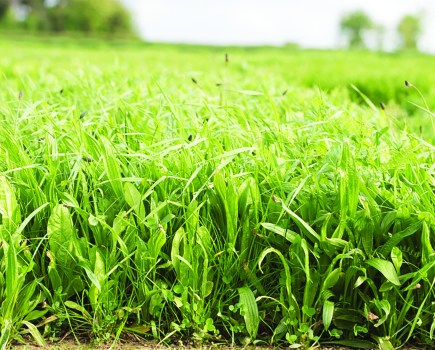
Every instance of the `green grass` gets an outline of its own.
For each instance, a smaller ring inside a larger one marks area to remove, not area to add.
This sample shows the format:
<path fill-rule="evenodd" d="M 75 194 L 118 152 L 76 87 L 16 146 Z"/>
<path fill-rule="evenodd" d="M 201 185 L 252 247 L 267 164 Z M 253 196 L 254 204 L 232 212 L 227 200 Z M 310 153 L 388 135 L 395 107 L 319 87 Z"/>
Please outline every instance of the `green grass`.
<path fill-rule="evenodd" d="M 188 339 L 198 342 L 223 342 L 306 346 L 331 343 L 360 347 L 397 347 L 409 341 L 431 345 L 435 328 L 434 155 L 432 117 L 407 100 L 426 106 L 415 89 L 403 86 L 406 78 L 420 89 L 431 107 L 435 102 L 432 77 L 426 71 L 435 58 L 421 55 L 391 55 L 361 52 L 336 52 L 200 47 L 157 45 L 67 45 L 4 41 L 0 43 L 0 101 L 0 199 L 1 227 L 0 263 L 1 347 L 13 341 L 25 343 L 31 339 L 41 345 L 69 334 L 81 341 L 84 337 L 96 343 L 114 342 L 130 334 L 169 343 L 175 339 Z M 381 101 L 387 105 L 385 111 L 375 106 Z"/>

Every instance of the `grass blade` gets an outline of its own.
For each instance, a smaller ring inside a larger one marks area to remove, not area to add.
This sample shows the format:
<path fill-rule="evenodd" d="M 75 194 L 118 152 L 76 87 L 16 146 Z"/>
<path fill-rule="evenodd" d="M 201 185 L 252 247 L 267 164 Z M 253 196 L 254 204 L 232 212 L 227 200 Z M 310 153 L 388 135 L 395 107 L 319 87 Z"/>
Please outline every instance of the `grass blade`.
<path fill-rule="evenodd" d="M 242 316 L 244 317 L 246 328 L 251 338 L 251 341 L 255 341 L 257 334 L 260 320 L 259 317 L 258 309 L 254 294 L 249 287 L 245 286 L 246 287 L 238 288 L 240 308 Z"/>
<path fill-rule="evenodd" d="M 366 261 L 367 265 L 371 266 L 377 270 L 382 273 L 387 280 L 396 285 L 399 286 L 401 285 L 395 269 L 393 264 L 389 261 L 377 258 L 373 258 Z"/>

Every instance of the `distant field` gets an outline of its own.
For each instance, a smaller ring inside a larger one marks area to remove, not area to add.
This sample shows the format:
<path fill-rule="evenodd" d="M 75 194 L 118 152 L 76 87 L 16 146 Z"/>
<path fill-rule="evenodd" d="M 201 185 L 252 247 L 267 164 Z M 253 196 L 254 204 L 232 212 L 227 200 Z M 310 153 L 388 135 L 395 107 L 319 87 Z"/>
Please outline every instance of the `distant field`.
<path fill-rule="evenodd" d="M 42 344 L 68 336 L 96 344 L 138 337 L 169 343 L 184 339 L 198 344 L 227 343 L 304 347 L 333 344 L 386 350 L 403 344 L 432 345 L 435 329 L 435 227 L 434 130 L 431 114 L 422 110 L 435 107 L 435 57 L 416 54 L 385 54 L 365 52 L 301 51 L 289 48 L 215 48 L 132 43 L 75 42 L 56 39 L 48 42 L 4 39 L 0 41 L 0 223 L 0 348 L 13 341 Z M 405 87 L 405 79 L 418 88 L 422 95 L 412 86 Z"/>
<path fill-rule="evenodd" d="M 81 87 L 80 77 L 89 73 L 94 83 L 105 81 L 108 73 L 112 80 L 119 76 L 123 78 L 116 83 L 127 90 L 133 86 L 135 91 L 157 80 L 160 86 L 170 93 L 175 88 L 184 92 L 195 88 L 189 84 L 191 76 L 198 80 L 203 92 L 212 96 L 217 94 L 216 83 L 225 83 L 224 90 L 249 89 L 276 96 L 289 89 L 308 88 L 318 88 L 329 94 L 342 95 L 349 100 L 365 105 L 364 100 L 350 85 L 354 85 L 378 107 L 382 103 L 389 106 L 388 117 L 398 118 L 403 125 L 411 125 L 415 132 L 428 121 L 428 116 L 412 103 L 425 107 L 422 99 L 414 90 L 405 88 L 404 81 L 409 81 L 419 88 L 431 108 L 435 110 L 435 75 L 430 68 L 435 64 L 435 57 L 416 53 L 387 53 L 305 50 L 291 48 L 243 48 L 233 47 L 227 48 L 181 45 L 147 44 L 136 42 L 115 41 L 110 44 L 92 39 L 80 41 L 75 40 L 49 39 L 34 41 L 18 38 L 0 42 L 1 51 L 8 53 L 0 58 L 3 72 L 8 79 L 10 89 L 18 88 L 20 82 L 25 85 L 25 79 L 31 77 L 40 89 L 30 91 L 33 97 L 38 98 L 38 92 L 47 94 L 58 86 L 67 86 L 72 89 Z M 229 53 L 230 64 L 223 65 L 224 53 Z M 112 88 L 108 93 L 114 93 L 117 101 L 121 95 Z M 106 84 L 98 87 L 103 93 L 110 86 Z M 87 107 L 99 106 L 99 101 L 89 106 L 90 100 Z M 430 130 L 425 136 L 433 135 Z"/>

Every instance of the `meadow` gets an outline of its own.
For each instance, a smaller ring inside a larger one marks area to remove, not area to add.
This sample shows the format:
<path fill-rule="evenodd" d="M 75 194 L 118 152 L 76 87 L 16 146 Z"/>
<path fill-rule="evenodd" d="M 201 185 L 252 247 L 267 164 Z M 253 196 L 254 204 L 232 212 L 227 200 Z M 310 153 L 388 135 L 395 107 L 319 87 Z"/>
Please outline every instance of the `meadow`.
<path fill-rule="evenodd" d="M 435 253 L 434 136 L 435 78 L 430 69 L 435 63 L 435 57 L 414 53 L 393 54 L 362 52 L 299 50 L 292 48 L 217 48 L 155 44 L 11 40 L 0 40 L 0 64 L 0 348 L 19 343 L 44 344 L 66 338 L 79 342 L 114 343 L 133 337 L 156 340 L 166 345 L 179 342 L 269 345 L 299 348 L 330 344 L 387 350 L 407 344 L 431 345 L 435 335 Z"/>

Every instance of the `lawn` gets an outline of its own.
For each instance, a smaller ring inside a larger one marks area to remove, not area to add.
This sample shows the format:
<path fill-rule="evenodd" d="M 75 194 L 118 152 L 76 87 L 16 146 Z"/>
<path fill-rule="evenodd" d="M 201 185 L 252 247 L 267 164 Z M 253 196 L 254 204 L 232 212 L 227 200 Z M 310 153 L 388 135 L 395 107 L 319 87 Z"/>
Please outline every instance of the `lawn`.
<path fill-rule="evenodd" d="M 435 200 L 433 115 L 426 110 L 435 107 L 435 77 L 429 68 L 435 64 L 435 57 L 414 53 L 393 54 L 361 52 L 298 50 L 290 48 L 218 48 L 67 40 L 37 41 L 4 39 L 0 40 L 0 315 L 0 345 L 34 343 L 40 345 L 66 337 L 99 345 L 133 337 L 170 344 L 184 339 L 198 344 L 225 343 L 303 347 L 332 344 L 386 350 L 406 344 L 432 344 L 435 330 Z"/>

